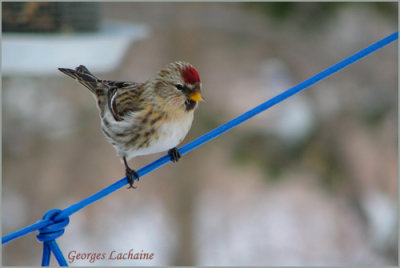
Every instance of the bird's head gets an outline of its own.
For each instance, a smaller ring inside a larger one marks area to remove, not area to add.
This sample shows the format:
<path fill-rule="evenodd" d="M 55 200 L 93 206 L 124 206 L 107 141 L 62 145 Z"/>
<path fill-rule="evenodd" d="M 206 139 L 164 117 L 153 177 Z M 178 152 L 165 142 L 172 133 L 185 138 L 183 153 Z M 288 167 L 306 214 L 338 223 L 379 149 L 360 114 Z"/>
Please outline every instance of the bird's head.
<path fill-rule="evenodd" d="M 187 110 L 191 110 L 195 108 L 198 101 L 203 101 L 201 94 L 201 83 L 199 75 L 197 71 L 191 64 L 184 62 L 174 62 L 169 64 L 158 73 L 156 78 L 157 82 L 155 87 L 158 94 L 179 105 L 179 104 L 184 105 Z"/>

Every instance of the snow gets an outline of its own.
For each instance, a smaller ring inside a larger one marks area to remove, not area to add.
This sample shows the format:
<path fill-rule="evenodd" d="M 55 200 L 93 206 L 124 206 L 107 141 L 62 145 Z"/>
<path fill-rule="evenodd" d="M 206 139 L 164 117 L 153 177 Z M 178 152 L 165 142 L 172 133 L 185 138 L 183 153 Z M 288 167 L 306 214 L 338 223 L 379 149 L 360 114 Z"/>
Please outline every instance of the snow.
<path fill-rule="evenodd" d="M 53 34 L 49 35 L 43 34 L 10 33 L 3 34 L 2 51 L 3 51 L 2 64 L 3 75 L 30 75 L 34 76 L 58 74 L 57 68 L 62 66 L 67 67 L 75 67 L 81 64 L 88 65 L 93 72 L 109 72 L 116 68 L 120 63 L 132 43 L 146 38 L 149 34 L 149 30 L 147 26 L 129 23 L 111 22 L 105 22 L 101 27 L 100 31 L 96 33 L 64 34 Z"/>

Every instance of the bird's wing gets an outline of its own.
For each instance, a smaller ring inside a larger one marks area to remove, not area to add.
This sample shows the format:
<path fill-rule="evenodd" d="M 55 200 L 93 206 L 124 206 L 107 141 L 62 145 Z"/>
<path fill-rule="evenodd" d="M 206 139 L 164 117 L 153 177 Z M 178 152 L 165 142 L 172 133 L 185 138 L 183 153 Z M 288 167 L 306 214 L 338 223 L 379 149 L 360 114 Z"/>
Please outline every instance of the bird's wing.
<path fill-rule="evenodd" d="M 140 111 L 144 109 L 142 94 L 143 94 L 143 84 L 141 83 L 121 81 L 115 81 L 103 80 L 102 82 L 109 87 L 108 96 L 108 106 L 116 121 L 120 121 L 123 120 L 123 117 L 134 112 Z"/>

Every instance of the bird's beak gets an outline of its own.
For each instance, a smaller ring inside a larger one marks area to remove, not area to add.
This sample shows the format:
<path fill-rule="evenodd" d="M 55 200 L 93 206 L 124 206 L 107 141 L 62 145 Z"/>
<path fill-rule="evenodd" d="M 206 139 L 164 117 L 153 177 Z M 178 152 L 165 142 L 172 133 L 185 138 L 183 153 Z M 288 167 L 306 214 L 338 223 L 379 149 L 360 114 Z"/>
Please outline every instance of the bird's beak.
<path fill-rule="evenodd" d="M 200 93 L 200 91 L 195 91 L 189 94 L 189 99 L 193 101 L 204 101 Z"/>

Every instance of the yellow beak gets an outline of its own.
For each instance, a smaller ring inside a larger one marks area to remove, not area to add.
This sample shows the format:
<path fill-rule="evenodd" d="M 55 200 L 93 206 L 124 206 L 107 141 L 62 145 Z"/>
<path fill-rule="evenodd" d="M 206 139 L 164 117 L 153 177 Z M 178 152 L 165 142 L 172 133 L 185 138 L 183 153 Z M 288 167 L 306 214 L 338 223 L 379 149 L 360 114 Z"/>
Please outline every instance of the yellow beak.
<path fill-rule="evenodd" d="M 200 91 L 196 91 L 190 94 L 189 95 L 189 99 L 193 101 L 204 101 L 200 93 Z"/>

